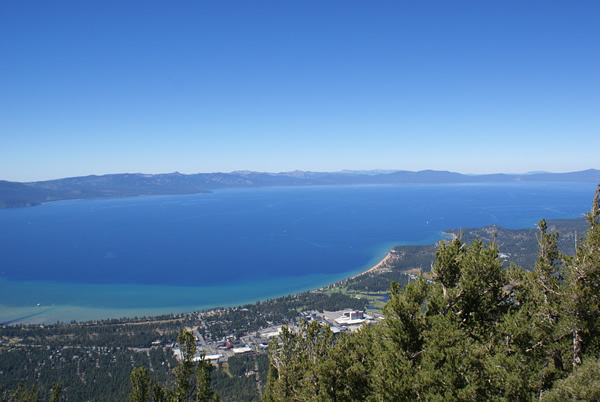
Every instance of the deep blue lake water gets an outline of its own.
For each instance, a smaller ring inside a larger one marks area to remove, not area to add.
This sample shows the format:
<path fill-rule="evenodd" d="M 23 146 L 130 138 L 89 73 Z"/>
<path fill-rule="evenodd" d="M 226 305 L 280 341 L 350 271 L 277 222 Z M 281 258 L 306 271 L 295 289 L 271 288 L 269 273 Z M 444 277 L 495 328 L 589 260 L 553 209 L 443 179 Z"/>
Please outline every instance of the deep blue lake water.
<path fill-rule="evenodd" d="M 444 230 L 497 224 L 509 228 L 532 228 L 539 219 L 571 218 L 580 216 L 591 207 L 596 185 L 569 183 L 513 183 L 509 184 L 411 185 L 232 189 L 209 194 L 70 201 L 51 203 L 36 207 L 0 210 L 0 322 L 39 322 L 80 320 L 189 311 L 218 306 L 237 305 L 314 288 L 346 278 L 375 264 L 395 245 L 432 243 L 440 239 Z"/>

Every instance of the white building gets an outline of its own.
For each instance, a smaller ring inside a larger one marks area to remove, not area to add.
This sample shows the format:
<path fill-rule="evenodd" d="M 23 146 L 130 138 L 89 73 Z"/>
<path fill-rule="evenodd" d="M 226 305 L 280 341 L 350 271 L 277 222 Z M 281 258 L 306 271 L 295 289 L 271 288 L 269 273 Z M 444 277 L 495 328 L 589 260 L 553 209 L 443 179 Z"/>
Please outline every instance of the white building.
<path fill-rule="evenodd" d="M 344 326 L 355 325 L 359 325 L 368 320 L 374 318 L 366 314 L 363 311 L 350 310 L 346 311 L 343 311 L 340 317 L 336 318 L 334 321 L 339 325 Z"/>

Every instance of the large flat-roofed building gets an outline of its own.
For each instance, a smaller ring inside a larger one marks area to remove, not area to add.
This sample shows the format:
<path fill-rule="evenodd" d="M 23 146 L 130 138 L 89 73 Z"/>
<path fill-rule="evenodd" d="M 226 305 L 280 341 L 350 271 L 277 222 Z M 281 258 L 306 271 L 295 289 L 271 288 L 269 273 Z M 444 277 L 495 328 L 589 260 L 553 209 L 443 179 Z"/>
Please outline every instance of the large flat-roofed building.
<path fill-rule="evenodd" d="M 362 311 L 352 310 L 347 310 L 339 312 L 342 313 L 337 317 L 333 319 L 337 325 L 344 326 L 359 325 L 368 320 L 372 320 L 373 318 Z"/>

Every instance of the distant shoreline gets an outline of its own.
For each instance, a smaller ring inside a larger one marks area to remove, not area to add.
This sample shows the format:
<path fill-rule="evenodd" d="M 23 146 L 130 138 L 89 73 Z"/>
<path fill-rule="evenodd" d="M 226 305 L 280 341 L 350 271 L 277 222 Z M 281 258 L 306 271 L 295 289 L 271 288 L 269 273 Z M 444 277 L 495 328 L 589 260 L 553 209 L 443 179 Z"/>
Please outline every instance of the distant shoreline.
<path fill-rule="evenodd" d="M 129 173 L 85 176 L 30 182 L 15 182 L 0 179 L 0 208 L 13 208 L 34 206 L 49 202 L 79 199 L 118 198 L 148 195 L 183 195 L 203 193 L 228 188 L 289 187 L 336 185 L 401 185 L 424 184 L 523 183 L 541 182 L 554 183 L 584 183 L 597 184 L 600 180 L 600 170 L 589 169 L 581 171 L 564 173 L 498 174 L 467 175 L 454 172 L 429 170 L 417 171 L 402 171 L 314 172 L 302 171 L 271 173 L 257 172 L 201 173 L 185 175 L 180 173 L 158 174 Z"/>

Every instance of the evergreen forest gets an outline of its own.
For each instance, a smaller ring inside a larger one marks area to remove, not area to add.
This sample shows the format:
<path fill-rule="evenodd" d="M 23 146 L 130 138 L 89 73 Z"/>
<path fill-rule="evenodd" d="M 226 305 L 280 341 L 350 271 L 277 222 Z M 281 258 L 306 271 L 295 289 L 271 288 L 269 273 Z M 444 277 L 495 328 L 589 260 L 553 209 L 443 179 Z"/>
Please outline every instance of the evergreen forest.
<path fill-rule="evenodd" d="M 439 246 L 431 274 L 433 281 L 426 281 L 422 276 L 402 288 L 392 282 L 390 298 L 384 308 L 384 318 L 380 324 L 337 335 L 317 322 L 302 322 L 297 329 L 284 328 L 278 341 L 271 342 L 269 375 L 263 399 L 269 401 L 294 400 L 546 400 L 600 400 L 600 188 L 596 193 L 591 210 L 587 215 L 587 233 L 579 238 L 573 255 L 562 254 L 558 246 L 559 232 L 550 232 L 544 219 L 538 225 L 537 243 L 538 255 L 532 271 L 513 265 L 504 269 L 498 246 L 494 241 L 485 242 L 479 239 L 466 243 L 459 236 Z"/>

